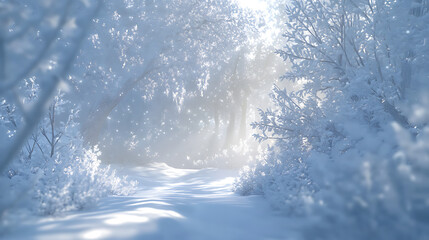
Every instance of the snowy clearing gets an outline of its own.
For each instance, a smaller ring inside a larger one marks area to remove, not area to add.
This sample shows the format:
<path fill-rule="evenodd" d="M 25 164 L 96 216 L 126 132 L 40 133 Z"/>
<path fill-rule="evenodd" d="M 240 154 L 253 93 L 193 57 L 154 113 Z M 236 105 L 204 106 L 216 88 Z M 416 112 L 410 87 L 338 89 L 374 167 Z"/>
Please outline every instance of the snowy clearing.
<path fill-rule="evenodd" d="M 260 196 L 241 197 L 232 192 L 231 187 L 237 172 L 232 170 L 204 169 L 199 170 L 177 169 L 159 163 L 144 167 L 138 167 L 131 169 L 121 169 L 132 179 L 139 180 L 139 191 L 133 196 L 114 196 L 102 199 L 96 207 L 88 211 L 70 213 L 60 217 L 44 217 L 28 219 L 9 231 L 3 239 L 153 239 L 298 239 L 296 232 L 289 230 L 297 224 L 273 211 L 264 199 Z"/>

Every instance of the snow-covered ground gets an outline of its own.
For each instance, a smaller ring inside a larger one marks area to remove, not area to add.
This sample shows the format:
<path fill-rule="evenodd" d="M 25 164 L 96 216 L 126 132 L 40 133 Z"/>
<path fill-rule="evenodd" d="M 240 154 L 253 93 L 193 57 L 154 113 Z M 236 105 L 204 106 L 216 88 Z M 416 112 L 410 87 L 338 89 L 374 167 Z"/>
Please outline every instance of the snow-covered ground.
<path fill-rule="evenodd" d="M 105 198 L 95 207 L 89 210 L 70 213 L 60 217 L 44 217 L 27 219 L 13 229 L 9 229 L 6 235 L 0 237 L 6 239 L 157 239 L 247 239 L 299 239 L 298 232 L 293 230 L 298 228 L 297 222 L 279 214 L 271 209 L 261 196 L 242 197 L 235 194 L 230 190 L 237 172 L 229 170 L 209 169 L 196 170 L 176 169 L 163 164 L 153 164 L 146 167 L 138 167 L 130 169 L 121 169 L 131 178 L 139 181 L 139 188 L 136 194 L 131 196 L 116 196 Z"/>

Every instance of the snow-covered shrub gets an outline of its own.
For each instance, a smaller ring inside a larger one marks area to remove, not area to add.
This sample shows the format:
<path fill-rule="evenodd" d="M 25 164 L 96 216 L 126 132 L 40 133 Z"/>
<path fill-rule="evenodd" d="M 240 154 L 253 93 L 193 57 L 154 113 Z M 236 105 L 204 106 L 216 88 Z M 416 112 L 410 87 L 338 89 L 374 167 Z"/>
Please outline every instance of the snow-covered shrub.
<path fill-rule="evenodd" d="M 76 146 L 70 146 L 72 149 L 69 156 L 65 155 L 60 156 L 59 154 L 44 168 L 37 167 L 35 166 L 31 168 L 32 174 L 36 174 L 36 181 L 29 194 L 37 201 L 36 209 L 40 214 L 54 214 L 58 212 L 80 209 L 93 205 L 99 198 L 109 195 L 129 195 L 133 190 L 133 182 L 129 183 L 126 179 L 116 176 L 115 170 L 111 170 L 109 166 L 101 166 L 98 157 L 100 154 L 96 149 L 90 150 L 80 149 L 76 149 Z"/>
<path fill-rule="evenodd" d="M 272 150 L 258 163 L 244 170 L 236 185 L 236 191 L 243 194 L 264 194 L 275 206 L 288 211 L 307 213 L 320 221 L 304 233 L 310 239 L 402 239 L 412 236 L 416 239 L 423 239 L 428 229 L 424 227 L 428 213 L 429 191 L 421 184 L 427 177 L 429 172 L 424 166 L 427 159 L 426 128 L 428 122 L 415 122 L 414 117 L 427 115 L 421 103 L 428 91 L 428 72 L 424 66 L 428 64 L 428 1 L 350 1 L 293 0 L 286 11 L 289 17 L 285 35 L 288 44 L 278 53 L 292 64 L 292 69 L 283 78 L 302 85 L 300 90 L 289 92 L 275 88 L 272 97 L 275 109 L 261 111 L 261 120 L 253 125 L 262 132 L 256 136 L 273 144 Z"/>
<path fill-rule="evenodd" d="M 99 160 L 100 152 L 96 147 L 86 148 L 79 131 L 80 127 L 77 121 L 78 107 L 62 99 L 62 93 L 54 99 L 47 115 L 22 150 L 18 160 L 14 162 L 2 176 L 2 190 L 10 193 L 1 196 L 1 206 L 3 214 L 12 214 L 16 208 L 27 209 L 39 214 L 55 214 L 61 212 L 80 209 L 90 206 L 102 197 L 109 195 L 127 195 L 134 191 L 135 183 L 117 175 L 109 166 L 103 166 Z"/>

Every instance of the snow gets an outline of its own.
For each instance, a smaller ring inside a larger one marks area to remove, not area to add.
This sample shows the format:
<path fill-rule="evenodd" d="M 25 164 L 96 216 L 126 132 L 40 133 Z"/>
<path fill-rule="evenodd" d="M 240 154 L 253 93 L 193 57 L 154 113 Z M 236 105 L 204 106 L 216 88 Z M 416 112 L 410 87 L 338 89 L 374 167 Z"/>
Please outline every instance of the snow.
<path fill-rule="evenodd" d="M 157 163 L 142 167 L 118 167 L 121 174 L 127 174 L 131 180 L 137 180 L 139 184 L 137 194 L 130 196 L 113 196 L 102 199 L 97 206 L 92 209 L 69 213 L 63 216 L 49 217 L 31 217 L 10 229 L 3 237 L 7 239 L 135 239 L 295 239 L 299 238 L 296 231 L 286 230 L 297 225 L 296 221 L 286 218 L 273 210 L 261 196 L 240 196 L 232 192 L 232 185 L 237 174 L 235 170 L 223 170 L 211 168 L 195 170 L 187 169 L 176 169 L 162 163 Z"/>

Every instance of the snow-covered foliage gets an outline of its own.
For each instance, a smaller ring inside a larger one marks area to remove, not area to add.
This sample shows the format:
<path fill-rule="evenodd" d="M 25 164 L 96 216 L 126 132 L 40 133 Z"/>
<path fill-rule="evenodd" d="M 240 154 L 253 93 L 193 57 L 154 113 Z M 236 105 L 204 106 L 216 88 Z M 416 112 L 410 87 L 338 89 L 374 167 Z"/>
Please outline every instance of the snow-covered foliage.
<path fill-rule="evenodd" d="M 429 178 L 429 67 L 429 4 L 427 0 L 288 0 L 277 0 L 134 0 L 100 1 L 7 0 L 0 3 L 0 190 L 5 193 L 0 195 L 0 221 L 13 216 L 18 208 L 47 215 L 87 207 L 108 194 L 127 195 L 133 191 L 134 183 L 118 176 L 105 164 L 109 162 L 142 164 L 152 161 L 162 161 L 177 167 L 237 167 L 248 161 L 256 160 L 254 164 L 245 168 L 235 185 L 235 191 L 244 195 L 261 193 L 278 209 L 292 215 L 312 216 L 302 234 L 309 239 L 402 239 L 406 238 L 421 239 L 429 232 L 426 226 L 429 220 L 429 189 L 425 184 Z M 285 46 L 275 54 L 275 49 L 281 48 L 279 22 L 286 22 L 283 32 Z M 251 126 L 257 131 L 256 140 L 250 137 L 249 123 L 259 118 Z M 281 81 L 275 80 L 287 70 Z M 167 171 L 173 176 L 181 171 Z"/>
<path fill-rule="evenodd" d="M 7 219 L 7 215 L 14 215 L 16 208 L 25 209 L 42 214 L 51 214 L 89 206 L 101 197 L 110 194 L 127 194 L 133 191 L 133 184 L 118 176 L 108 166 L 102 166 L 99 159 L 100 153 L 97 149 L 85 146 L 81 136 L 78 118 L 79 106 L 64 99 L 64 93 L 58 89 L 67 89 L 67 81 L 71 79 L 68 74 L 92 19 L 100 7 L 100 1 L 62 1 L 37 0 L 33 1 L 1 1 L 0 6 L 1 23 L 0 28 L 0 181 L 0 217 L 1 221 Z"/>
<path fill-rule="evenodd" d="M 253 120 L 255 106 L 269 99 L 261 91 L 269 92 L 272 82 L 278 78 L 281 71 L 274 71 L 284 63 L 273 54 L 277 32 L 269 36 L 271 25 L 265 17 L 275 17 L 267 13 L 262 14 L 241 8 L 233 1 L 194 0 L 136 1 L 111 1 L 106 3 L 95 21 L 78 59 L 72 80 L 77 94 L 69 97 L 84 102 L 82 106 L 82 132 L 86 140 L 92 144 L 98 144 L 103 153 L 102 158 L 108 161 L 142 163 L 150 161 L 166 161 L 175 166 L 197 166 L 217 165 L 213 159 L 222 152 L 246 139 L 248 119 Z M 170 146 L 170 151 L 164 151 L 165 146 Z M 260 77 L 264 77 L 266 81 L 260 81 Z"/>
<path fill-rule="evenodd" d="M 85 208 L 92 205 L 101 197 L 109 195 L 128 195 L 134 191 L 135 182 L 128 182 L 125 178 L 116 176 L 115 171 L 108 166 L 103 166 L 99 160 L 100 152 L 96 147 L 92 148 L 85 147 L 83 139 L 79 133 L 78 114 L 78 108 L 70 103 L 62 99 L 63 93 L 54 98 L 47 115 L 40 124 L 38 128 L 27 141 L 18 159 L 12 163 L 1 177 L 2 185 L 2 191 L 9 192 L 1 196 L 1 209 L 3 217 L 13 214 L 17 207 L 23 208 L 39 214 L 54 214 L 61 212 Z M 6 103 L 2 106 L 2 110 L 6 110 L 11 107 Z M 6 121 L 2 119 L 2 126 L 10 124 L 11 120 Z M 9 115 L 13 118 L 17 116 Z"/>
<path fill-rule="evenodd" d="M 272 142 L 273 146 L 258 163 L 245 169 L 236 184 L 236 191 L 242 194 L 263 194 L 278 208 L 294 213 L 314 215 L 324 220 L 311 227 L 307 234 L 309 239 L 360 239 L 368 237 L 372 239 L 402 239 L 412 236 L 416 239 L 423 239 L 427 231 L 425 224 L 429 215 L 429 190 L 422 184 L 429 175 L 429 171 L 424 167 L 428 163 L 427 152 L 427 100 L 429 73 L 426 66 L 429 62 L 428 33 L 428 1 L 390 1 L 386 0 L 374 1 L 353 0 L 337 1 L 293 0 L 286 10 L 289 20 L 285 28 L 286 47 L 278 52 L 284 59 L 292 64 L 292 69 L 283 78 L 301 85 L 300 90 L 288 91 L 275 87 L 272 96 L 273 105 L 271 109 L 261 111 L 261 120 L 252 126 L 262 132 L 256 136 L 259 140 Z"/>
<path fill-rule="evenodd" d="M 0 97 L 2 102 L 7 101 L 14 105 L 13 111 L 18 111 L 23 120 L 13 137 L 9 137 L 7 141 L 2 141 L 0 160 L 0 171 L 4 170 L 17 154 L 42 117 L 50 99 L 61 85 L 68 72 L 87 29 L 88 23 L 98 9 L 100 1 L 94 1 L 90 3 L 86 1 L 55 1 L 45 0 L 25 1 L 2 1 L 0 5 L 2 22 L 0 29 Z M 26 94 L 18 91 L 19 87 L 25 84 L 24 79 L 31 79 L 38 82 L 41 87 L 40 93 L 31 106 L 22 101 Z"/>

